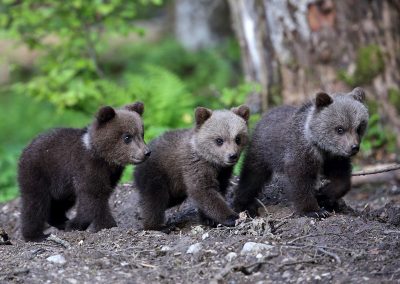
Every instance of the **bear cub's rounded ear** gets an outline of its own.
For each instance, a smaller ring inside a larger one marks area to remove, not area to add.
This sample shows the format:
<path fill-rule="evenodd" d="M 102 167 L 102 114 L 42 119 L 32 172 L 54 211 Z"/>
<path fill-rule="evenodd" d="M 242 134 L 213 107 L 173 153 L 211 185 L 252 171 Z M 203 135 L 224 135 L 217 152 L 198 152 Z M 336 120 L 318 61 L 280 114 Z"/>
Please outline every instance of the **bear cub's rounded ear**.
<path fill-rule="evenodd" d="M 239 105 L 241 106 L 231 108 L 231 111 L 237 115 L 243 118 L 246 122 L 247 123 L 249 119 L 250 115 L 250 110 L 248 106 L 246 105 Z"/>
<path fill-rule="evenodd" d="M 366 96 L 364 91 L 361 87 L 358 87 L 354 88 L 350 94 L 354 99 L 362 103 L 366 102 L 365 101 Z"/>
<path fill-rule="evenodd" d="M 142 115 L 144 112 L 144 104 L 141 102 L 135 102 L 135 103 L 124 106 L 125 109 L 131 111 L 138 113 L 140 115 Z"/>
<path fill-rule="evenodd" d="M 195 110 L 195 116 L 196 128 L 199 128 L 206 120 L 210 118 L 212 114 L 212 110 L 202 107 L 197 107 Z"/>
<path fill-rule="evenodd" d="M 108 106 L 103 106 L 105 107 L 100 108 L 98 112 L 97 113 L 96 117 L 99 124 L 103 124 L 109 121 L 114 118 L 116 114 L 114 109 L 112 107 Z"/>
<path fill-rule="evenodd" d="M 330 105 L 333 101 L 332 97 L 327 94 L 328 93 L 322 92 L 318 92 L 316 95 L 315 104 L 318 110 L 329 105 Z"/>

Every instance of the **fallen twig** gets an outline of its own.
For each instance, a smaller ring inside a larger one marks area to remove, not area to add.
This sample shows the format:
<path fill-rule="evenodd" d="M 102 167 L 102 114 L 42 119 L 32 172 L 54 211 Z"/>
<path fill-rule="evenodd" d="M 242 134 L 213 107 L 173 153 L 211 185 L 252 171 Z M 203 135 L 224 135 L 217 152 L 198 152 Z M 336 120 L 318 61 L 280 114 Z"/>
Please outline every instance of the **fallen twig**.
<path fill-rule="evenodd" d="M 269 227 L 270 225 L 270 230 L 272 234 L 275 234 L 279 228 L 288 223 L 288 221 L 283 220 L 285 221 L 277 222 L 276 224 L 273 222 L 277 220 L 270 220 L 269 222 L 268 220 Z"/>
<path fill-rule="evenodd" d="M 284 263 L 278 266 L 278 269 L 280 269 L 286 266 L 290 266 L 293 265 L 309 263 L 314 264 L 316 263 L 315 259 L 312 259 L 308 260 L 296 261 Z"/>
<path fill-rule="evenodd" d="M 232 271 L 245 273 L 243 274 L 248 275 L 249 275 L 256 272 L 260 270 L 260 269 L 264 264 L 277 265 L 274 263 L 269 261 L 263 260 L 265 261 L 260 261 L 247 265 L 237 265 L 227 264 L 213 279 L 210 283 L 218 283 L 219 280 L 221 280 L 228 274 Z M 267 257 L 267 259 L 271 259 L 279 256 L 279 254 L 275 254 Z"/>
<path fill-rule="evenodd" d="M 267 208 L 266 207 L 262 201 L 260 199 L 256 198 L 255 200 L 262 206 L 266 214 L 268 214 Z"/>
<path fill-rule="evenodd" d="M 331 257 L 335 260 L 338 265 L 342 265 L 340 264 L 342 263 L 340 257 L 336 254 L 332 252 L 327 251 L 324 249 L 320 247 L 317 247 L 317 251 L 318 251 Z"/>
<path fill-rule="evenodd" d="M 386 230 L 385 229 L 384 234 L 400 234 L 400 231 L 398 230 Z"/>
<path fill-rule="evenodd" d="M 142 262 L 138 264 L 142 265 L 141 266 L 148 268 L 157 268 L 157 266 Z"/>
<path fill-rule="evenodd" d="M 305 238 L 314 237 L 327 236 L 331 235 L 339 237 L 343 237 L 350 238 L 347 236 L 334 233 L 326 233 L 324 234 L 310 234 L 297 237 L 287 242 L 286 243 L 286 244 L 290 244 L 298 240 Z"/>
<path fill-rule="evenodd" d="M 0 275 L 0 276 L 4 276 L 8 277 L 22 275 L 28 274 L 31 271 L 28 269 L 22 268 L 24 269 L 18 269 L 11 272 L 3 272 L 5 273 L 1 272 Z"/>
<path fill-rule="evenodd" d="M 381 173 L 398 170 L 400 169 L 400 164 L 396 164 L 382 169 L 372 170 L 359 171 L 351 174 L 353 175 L 351 176 L 361 176 L 375 174 Z"/>
<path fill-rule="evenodd" d="M 246 275 L 251 275 L 251 274 L 259 271 L 264 264 L 269 264 L 274 265 L 274 263 L 266 261 L 262 261 L 247 265 L 239 265 L 232 268 L 234 270 L 232 271 L 241 272 Z"/>
<path fill-rule="evenodd" d="M 51 234 L 47 239 L 49 241 L 51 241 L 55 243 L 59 244 L 64 247 L 66 248 L 70 248 L 71 247 L 70 243 L 60 238 L 55 235 Z"/>

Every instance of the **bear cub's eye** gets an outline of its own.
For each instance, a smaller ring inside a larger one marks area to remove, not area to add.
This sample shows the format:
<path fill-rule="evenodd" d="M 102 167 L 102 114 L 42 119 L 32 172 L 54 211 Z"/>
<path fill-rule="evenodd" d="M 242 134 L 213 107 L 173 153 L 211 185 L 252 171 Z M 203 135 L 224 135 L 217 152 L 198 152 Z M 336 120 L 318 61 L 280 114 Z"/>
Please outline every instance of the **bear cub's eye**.
<path fill-rule="evenodd" d="M 222 146 L 224 142 L 222 138 L 217 138 L 216 140 L 215 138 L 215 142 L 218 146 Z"/>
<path fill-rule="evenodd" d="M 132 143 L 133 137 L 133 136 L 129 134 L 124 134 L 123 137 L 124 143 L 129 144 L 131 141 Z"/>
<path fill-rule="evenodd" d="M 336 130 L 339 135 L 340 135 L 344 134 L 345 130 L 344 132 L 344 128 L 339 126 L 339 128 L 338 126 Z"/>
<path fill-rule="evenodd" d="M 236 144 L 239 145 L 241 144 L 241 137 L 240 136 L 236 136 L 235 141 Z"/>

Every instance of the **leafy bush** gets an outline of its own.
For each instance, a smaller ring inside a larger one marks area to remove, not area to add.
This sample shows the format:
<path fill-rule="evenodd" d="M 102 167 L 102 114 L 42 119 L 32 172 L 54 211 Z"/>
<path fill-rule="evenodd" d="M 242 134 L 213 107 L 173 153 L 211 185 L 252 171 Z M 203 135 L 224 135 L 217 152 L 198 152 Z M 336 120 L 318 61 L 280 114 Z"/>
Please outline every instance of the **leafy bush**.
<path fill-rule="evenodd" d="M 49 0 L 39 2 L 34 0 L 18 1 L 8 0 L 0 3 L 0 26 L 6 30 L 23 43 L 27 44 L 30 48 L 43 51 L 41 59 L 38 65 L 38 76 L 33 77 L 27 84 L 15 84 L 15 90 L 21 93 L 28 93 L 33 96 L 53 103 L 60 108 L 76 108 L 90 113 L 97 104 L 105 103 L 106 91 L 113 89 L 112 82 L 108 81 L 105 74 L 98 61 L 98 54 L 107 47 L 105 41 L 100 41 L 104 30 L 110 33 L 126 34 L 133 31 L 143 34 L 143 31 L 132 25 L 131 21 L 135 18 L 139 5 L 160 4 L 162 0 L 124 1 L 120 0 L 102 1 L 93 0 L 53 1 Z"/>
<path fill-rule="evenodd" d="M 219 90 L 227 86 L 234 85 L 240 82 L 241 78 L 239 69 L 240 59 L 238 52 L 239 47 L 235 40 L 230 40 L 214 48 L 200 50 L 195 52 L 187 51 L 174 39 L 168 38 L 156 44 L 152 43 L 132 43 L 114 47 L 99 55 L 99 60 L 106 71 L 114 77 L 117 78 L 122 74 L 129 72 L 137 73 L 141 71 L 144 65 L 154 65 L 162 67 L 172 72 L 184 81 L 189 92 L 204 96 L 211 92 L 215 89 Z"/>
<path fill-rule="evenodd" d="M 368 129 L 365 136 L 362 141 L 361 146 L 363 150 L 364 156 L 369 156 L 373 154 L 374 150 L 381 149 L 385 148 L 386 153 L 392 153 L 396 151 L 396 136 L 391 130 L 384 126 L 378 113 L 379 112 L 375 112 L 370 115 Z"/>
<path fill-rule="evenodd" d="M 145 102 L 145 112 L 144 116 L 145 128 L 145 134 L 147 139 L 152 139 L 168 129 L 189 126 L 192 122 L 193 112 L 196 102 L 193 96 L 188 92 L 185 84 L 177 76 L 165 69 L 154 65 L 149 65 L 144 68 L 142 73 L 136 74 L 127 74 L 123 79 L 126 83 L 126 89 L 130 91 L 131 96 L 130 101 L 139 100 Z M 125 98 L 120 97 L 120 101 Z"/>

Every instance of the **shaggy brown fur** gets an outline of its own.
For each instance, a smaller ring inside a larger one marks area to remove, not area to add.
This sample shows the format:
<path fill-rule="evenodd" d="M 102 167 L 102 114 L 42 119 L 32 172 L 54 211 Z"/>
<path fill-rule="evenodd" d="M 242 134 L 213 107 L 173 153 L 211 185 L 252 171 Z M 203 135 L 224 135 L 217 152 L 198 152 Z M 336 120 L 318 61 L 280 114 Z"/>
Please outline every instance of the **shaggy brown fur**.
<path fill-rule="evenodd" d="M 142 103 L 138 102 L 120 109 L 116 110 L 108 106 L 101 108 L 93 122 L 88 128 L 80 129 L 64 128 L 54 129 L 35 138 L 23 152 L 19 163 L 18 178 L 21 194 L 22 209 L 21 216 L 22 235 L 26 241 L 40 241 L 46 237 L 43 232 L 45 222 L 60 229 L 73 230 L 85 230 L 91 223 L 94 231 L 117 226 L 111 214 L 108 203 L 109 196 L 119 180 L 125 165 L 130 164 L 136 164 L 144 161 L 150 152 L 143 140 L 143 126 L 141 118 L 144 108 Z M 77 214 L 72 220 L 67 219 L 66 212 L 77 202 Z"/>
<path fill-rule="evenodd" d="M 172 131 L 168 132 L 151 142 L 152 156 L 144 163 L 135 168 L 135 181 L 140 193 L 140 203 L 144 229 L 165 229 L 164 221 L 165 209 L 180 204 L 188 195 L 199 209 L 204 220 L 211 224 L 217 222 L 229 226 L 234 225 L 238 215 L 230 209 L 224 198 L 225 193 L 231 176 L 233 167 L 238 160 L 242 149 L 247 141 L 247 121 L 249 117 L 249 110 L 247 106 L 241 106 L 230 111 L 225 110 L 213 111 L 200 107 L 196 109 L 195 114 L 196 125 L 194 129 Z"/>
<path fill-rule="evenodd" d="M 338 210 L 340 198 L 350 190 L 351 184 L 351 162 L 350 157 L 358 152 L 361 139 L 365 132 L 368 120 L 368 112 L 363 103 L 365 99 L 364 91 L 359 87 L 347 94 L 334 94 L 318 93 L 315 101 L 306 103 L 300 108 L 284 106 L 273 109 L 264 116 L 256 127 L 244 161 L 238 189 L 235 193 L 234 207 L 237 212 L 247 209 L 254 215 L 254 200 L 264 185 L 270 181 L 272 174 L 278 174 L 283 178 L 282 183 L 287 190 L 297 212 L 310 217 L 325 217 L 330 214 L 325 210 Z M 326 186 L 317 190 L 317 186 L 321 177 L 327 179 L 331 182 Z"/>

